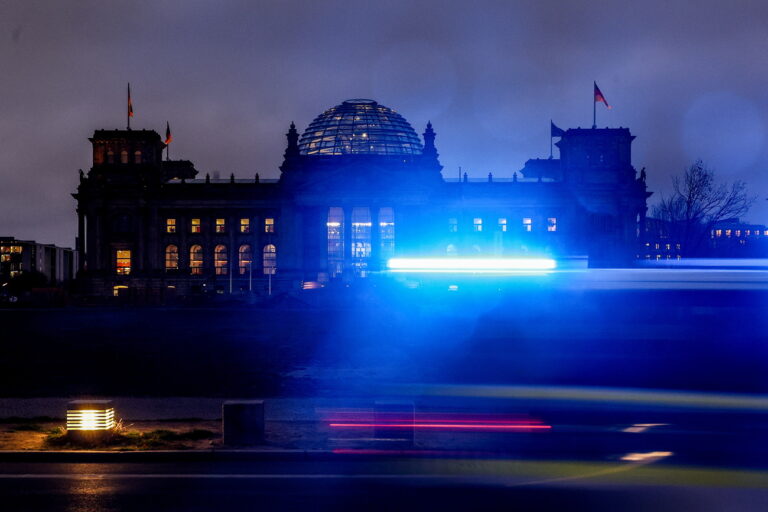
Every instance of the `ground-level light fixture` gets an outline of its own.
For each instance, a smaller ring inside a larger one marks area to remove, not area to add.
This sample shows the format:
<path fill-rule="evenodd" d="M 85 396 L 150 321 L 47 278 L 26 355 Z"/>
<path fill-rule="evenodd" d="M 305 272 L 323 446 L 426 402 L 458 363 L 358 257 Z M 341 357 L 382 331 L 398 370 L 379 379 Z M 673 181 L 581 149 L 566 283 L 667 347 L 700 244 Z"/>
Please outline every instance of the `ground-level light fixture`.
<path fill-rule="evenodd" d="M 87 432 L 103 432 L 111 430 L 115 428 L 115 412 L 111 400 L 77 400 L 68 402 L 66 428 L 68 432 L 84 433 Z"/>

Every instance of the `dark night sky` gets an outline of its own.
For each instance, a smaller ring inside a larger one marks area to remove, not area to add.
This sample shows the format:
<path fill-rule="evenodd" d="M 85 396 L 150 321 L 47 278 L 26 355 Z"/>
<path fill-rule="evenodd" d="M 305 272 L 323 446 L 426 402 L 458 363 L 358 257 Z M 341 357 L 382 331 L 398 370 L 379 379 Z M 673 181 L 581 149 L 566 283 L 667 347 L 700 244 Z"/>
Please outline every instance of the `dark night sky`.
<path fill-rule="evenodd" d="M 768 1 L 532 1 L 528 2 L 366 1 L 125 1 L 38 2 L 0 0 L 0 234 L 73 246 L 76 226 L 75 204 L 70 195 L 77 186 L 77 169 L 89 167 L 90 149 L 87 139 L 95 129 L 125 127 L 125 83 L 131 81 L 136 114 L 132 127 L 163 130 L 168 119 L 175 134 L 170 156 L 191 159 L 203 173 L 217 171 L 222 175 L 277 177 L 289 122 L 295 121 L 301 130 L 321 111 L 351 97 L 370 97 L 401 112 L 421 134 L 428 119 L 434 123 L 445 176 L 454 177 L 460 164 L 474 176 L 509 177 L 527 158 L 548 156 L 550 117 L 561 127 L 591 126 L 592 83 L 595 79 L 614 108 L 609 111 L 598 105 L 598 125 L 629 126 L 637 137 L 634 146 L 634 166 L 646 166 L 651 190 L 667 190 L 670 177 L 696 158 L 705 159 L 724 180 L 743 179 L 759 199 L 747 219 L 768 223 L 765 162 L 768 95 Z"/>

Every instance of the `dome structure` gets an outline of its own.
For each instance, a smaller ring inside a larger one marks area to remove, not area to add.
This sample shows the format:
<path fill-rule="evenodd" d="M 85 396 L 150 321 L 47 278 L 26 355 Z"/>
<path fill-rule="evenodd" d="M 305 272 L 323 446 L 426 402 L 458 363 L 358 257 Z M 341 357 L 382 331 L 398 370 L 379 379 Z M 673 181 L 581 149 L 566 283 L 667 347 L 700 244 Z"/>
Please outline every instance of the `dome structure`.
<path fill-rule="evenodd" d="M 301 137 L 299 144 L 299 154 L 304 155 L 421 155 L 423 147 L 420 140 L 413 128 L 402 116 L 393 110 L 368 99 L 351 99 L 327 110 L 314 119 Z"/>

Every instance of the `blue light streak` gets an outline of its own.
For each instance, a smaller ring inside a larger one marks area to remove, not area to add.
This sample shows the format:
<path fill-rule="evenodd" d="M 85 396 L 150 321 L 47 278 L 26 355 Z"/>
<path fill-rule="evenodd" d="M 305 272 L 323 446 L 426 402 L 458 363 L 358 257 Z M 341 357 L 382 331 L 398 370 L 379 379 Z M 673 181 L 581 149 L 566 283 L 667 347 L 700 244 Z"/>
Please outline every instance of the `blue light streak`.
<path fill-rule="evenodd" d="M 557 266 L 555 260 L 546 258 L 393 258 L 388 261 L 387 266 L 391 272 L 410 273 L 473 273 L 496 274 L 518 273 L 532 271 L 543 271 L 554 270 Z"/>

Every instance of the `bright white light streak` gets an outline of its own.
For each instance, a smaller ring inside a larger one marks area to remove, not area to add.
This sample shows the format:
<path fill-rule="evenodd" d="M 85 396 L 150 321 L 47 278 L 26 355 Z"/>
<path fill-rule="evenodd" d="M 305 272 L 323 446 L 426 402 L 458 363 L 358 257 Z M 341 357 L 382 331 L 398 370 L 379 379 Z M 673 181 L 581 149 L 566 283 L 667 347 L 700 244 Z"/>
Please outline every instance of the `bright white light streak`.
<path fill-rule="evenodd" d="M 653 451 L 655 452 L 637 453 L 630 453 L 626 455 L 621 458 L 622 461 L 635 462 L 649 462 L 657 460 L 663 458 L 669 457 L 673 455 L 673 453 L 668 451 Z"/>
<path fill-rule="evenodd" d="M 514 273 L 522 271 L 542 271 L 553 270 L 557 267 L 555 260 L 546 258 L 393 258 L 388 261 L 387 265 L 389 270 L 393 272 L 432 273 Z"/>

